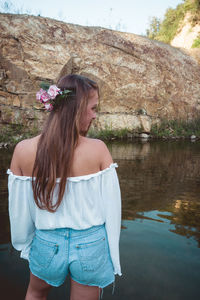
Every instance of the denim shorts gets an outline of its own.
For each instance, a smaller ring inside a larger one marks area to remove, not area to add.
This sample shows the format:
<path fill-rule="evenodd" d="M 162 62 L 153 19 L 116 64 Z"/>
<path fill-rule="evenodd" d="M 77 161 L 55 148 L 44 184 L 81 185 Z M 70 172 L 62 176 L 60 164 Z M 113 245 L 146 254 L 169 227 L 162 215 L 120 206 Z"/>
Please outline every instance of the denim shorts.
<path fill-rule="evenodd" d="M 31 247 L 29 255 L 29 267 L 32 274 L 47 282 L 49 284 L 53 286 L 60 286 L 65 280 L 67 275 L 69 274 L 73 280 L 83 285 L 96 286 L 102 288 L 114 282 L 114 273 L 112 261 L 111 261 L 105 225 L 99 225 L 83 230 L 76 230 L 68 228 L 62 228 L 51 230 L 36 230 Z"/>

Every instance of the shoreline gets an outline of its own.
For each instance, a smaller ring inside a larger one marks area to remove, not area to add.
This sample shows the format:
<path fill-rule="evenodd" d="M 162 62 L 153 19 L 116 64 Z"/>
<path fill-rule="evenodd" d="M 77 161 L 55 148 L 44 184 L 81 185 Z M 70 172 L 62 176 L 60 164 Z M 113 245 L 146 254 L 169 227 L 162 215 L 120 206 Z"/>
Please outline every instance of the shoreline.
<path fill-rule="evenodd" d="M 109 136 L 102 136 L 88 135 L 89 138 L 94 138 L 99 139 L 105 142 L 118 141 L 130 142 L 139 141 L 143 142 L 160 141 L 178 141 L 183 140 L 188 141 L 195 142 L 200 140 L 200 136 L 155 136 L 150 134 L 144 133 L 141 134 L 146 136 L 140 136 L 140 134 L 137 135 L 136 134 L 132 136 L 123 136 L 121 137 L 112 135 L 108 137 Z M 33 137 L 33 135 L 31 136 L 24 135 L 20 135 L 19 139 L 15 136 L 12 137 L 12 141 L 1 141 L 1 138 L 0 141 L 0 149 L 6 149 L 14 147 L 19 142 L 25 139 Z"/>
<path fill-rule="evenodd" d="M 127 128 L 120 128 L 114 129 L 110 125 L 103 129 L 93 126 L 89 130 L 87 136 L 90 138 L 100 139 L 104 141 L 111 141 L 116 140 L 123 141 L 121 140 L 127 141 L 140 140 L 144 141 L 159 140 L 187 140 L 196 141 L 200 139 L 200 117 L 193 120 L 188 121 L 180 120 L 160 120 L 160 124 L 152 125 L 149 129 L 141 128 L 142 127 L 133 129 Z M 27 126 L 20 124 L 6 124 L 0 131 L 0 148 L 5 148 L 12 147 L 22 140 L 26 139 L 31 138 L 39 134 L 40 131 L 37 125 L 31 126 Z"/>

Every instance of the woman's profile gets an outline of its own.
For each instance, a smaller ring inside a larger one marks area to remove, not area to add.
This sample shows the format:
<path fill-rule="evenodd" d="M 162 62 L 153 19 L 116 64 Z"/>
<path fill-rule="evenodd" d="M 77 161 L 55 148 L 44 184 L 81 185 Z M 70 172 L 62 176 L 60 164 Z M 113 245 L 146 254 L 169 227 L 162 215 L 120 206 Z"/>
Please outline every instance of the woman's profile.
<path fill-rule="evenodd" d="M 112 158 L 106 146 L 102 141 L 85 137 L 92 122 L 96 117 L 99 98 L 98 85 L 87 77 L 71 74 L 61 78 L 56 85 L 41 89 L 37 94 L 37 100 L 44 104 L 45 108 L 50 112 L 41 134 L 33 138 L 21 141 L 15 148 L 10 167 L 7 172 L 9 176 L 8 184 L 9 192 L 9 211 L 12 246 L 21 252 L 21 257 L 29 261 L 30 279 L 25 300 L 47 299 L 48 292 L 52 286 L 60 286 L 69 275 L 71 279 L 70 300 L 94 300 L 99 299 L 101 289 L 114 282 L 116 274 L 121 275 L 119 255 L 119 242 L 121 223 L 121 200 L 119 184 L 116 170 L 117 164 L 113 163 Z"/>

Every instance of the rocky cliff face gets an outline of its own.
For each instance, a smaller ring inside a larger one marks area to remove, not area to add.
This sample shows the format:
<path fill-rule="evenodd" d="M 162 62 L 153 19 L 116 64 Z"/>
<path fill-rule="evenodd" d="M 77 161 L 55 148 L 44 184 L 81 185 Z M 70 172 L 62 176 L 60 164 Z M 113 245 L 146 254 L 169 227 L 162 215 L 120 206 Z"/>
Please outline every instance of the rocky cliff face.
<path fill-rule="evenodd" d="M 199 116 L 200 106 L 200 67 L 195 60 L 173 47 L 137 35 L 119 32 L 101 28 L 79 26 L 65 23 L 50 19 L 25 15 L 0 14 L 0 85 L 1 123 L 21 123 L 33 126 L 42 123 L 45 114 L 36 106 L 35 95 L 41 81 L 55 82 L 62 75 L 68 73 L 79 73 L 87 76 L 97 81 L 101 89 L 100 112 L 96 125 L 100 128 L 125 128 L 133 129 L 141 126 L 144 131 L 149 131 L 152 123 L 157 122 L 160 118 L 175 119 L 191 119 Z"/>

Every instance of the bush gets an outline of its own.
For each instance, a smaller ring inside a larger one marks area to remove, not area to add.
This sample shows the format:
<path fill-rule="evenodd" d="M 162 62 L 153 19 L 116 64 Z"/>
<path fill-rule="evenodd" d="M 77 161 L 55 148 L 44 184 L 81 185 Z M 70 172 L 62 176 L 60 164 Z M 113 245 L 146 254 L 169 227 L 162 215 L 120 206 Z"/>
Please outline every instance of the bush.
<path fill-rule="evenodd" d="M 154 30 L 152 35 L 152 28 L 155 28 L 155 17 L 153 17 L 150 24 L 150 28 L 146 31 L 148 37 L 167 43 L 171 42 L 175 36 L 179 28 L 181 23 L 184 19 L 186 13 L 190 11 L 192 16 L 190 20 L 192 24 L 194 24 L 200 21 L 200 1 L 198 0 L 184 0 L 184 3 L 178 5 L 175 9 L 169 8 L 166 12 L 163 21 L 159 23 L 158 30 Z"/>
<path fill-rule="evenodd" d="M 192 45 L 192 48 L 200 48 L 200 34 L 194 41 Z"/>
<path fill-rule="evenodd" d="M 169 8 L 166 12 L 165 15 L 165 17 L 162 23 L 161 22 L 160 30 L 155 38 L 155 39 L 166 43 L 170 43 L 173 38 L 174 38 L 179 27 L 180 22 L 184 19 L 185 13 L 183 4 L 179 4 L 176 9 Z"/>

